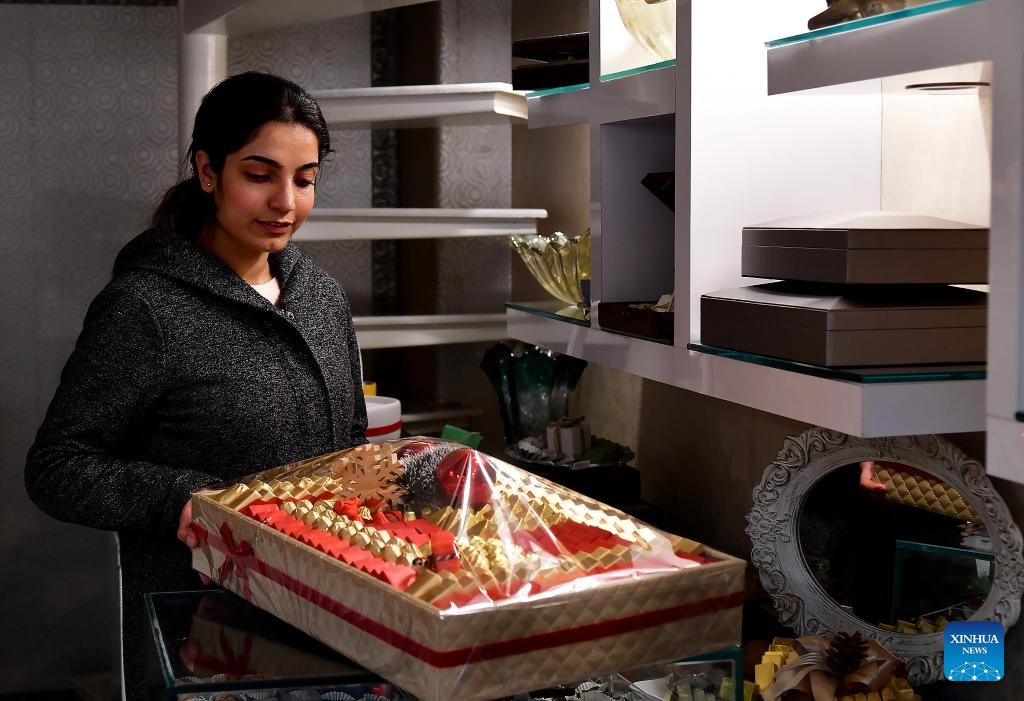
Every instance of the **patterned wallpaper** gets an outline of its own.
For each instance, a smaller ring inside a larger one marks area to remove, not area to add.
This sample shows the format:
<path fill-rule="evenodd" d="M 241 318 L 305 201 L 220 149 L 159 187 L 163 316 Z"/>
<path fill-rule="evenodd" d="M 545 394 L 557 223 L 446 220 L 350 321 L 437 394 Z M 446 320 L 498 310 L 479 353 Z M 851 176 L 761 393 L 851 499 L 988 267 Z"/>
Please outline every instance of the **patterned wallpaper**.
<path fill-rule="evenodd" d="M 370 16 L 364 14 L 349 18 L 232 38 L 229 43 L 229 71 L 233 73 L 248 70 L 267 70 L 283 75 L 309 90 L 370 86 Z M 370 207 L 372 203 L 371 158 L 371 130 L 332 131 L 331 137 L 334 153 L 330 156 L 317 189 L 316 207 Z M 350 297 L 356 314 L 369 314 L 371 310 L 371 245 L 364 241 L 303 243 L 302 247 L 321 267 L 341 281 Z"/>
<path fill-rule="evenodd" d="M 509 207 L 511 203 L 511 128 L 507 126 L 465 126 L 440 129 L 439 207 Z M 511 82 L 510 58 L 511 14 L 509 1 L 481 2 L 470 0 L 441 0 L 440 74 L 442 83 Z M 502 311 L 510 290 L 510 267 L 507 242 L 504 238 L 444 239 L 439 245 L 441 300 L 441 313 L 482 313 Z"/>
<path fill-rule="evenodd" d="M 511 126 L 442 127 L 439 136 L 439 207 L 511 207 Z M 509 0 L 482 2 L 474 0 L 441 0 L 440 76 L 443 83 L 511 82 L 510 53 L 511 37 L 511 9 Z M 439 240 L 438 244 L 439 278 L 439 306 L 442 313 L 501 313 L 510 295 L 511 283 L 509 248 L 505 237 Z M 437 388 L 441 401 L 480 407 L 489 413 L 478 421 L 477 429 L 494 438 L 488 442 L 500 444 L 502 430 L 497 414 L 497 398 L 479 367 L 484 352 L 492 343 L 450 345 L 439 349 Z"/>
<path fill-rule="evenodd" d="M 24 458 L 82 323 L 87 304 L 107 280 L 118 247 L 142 229 L 158 196 L 174 179 L 177 130 L 177 14 L 173 8 L 3 4 L 0 10 L 0 210 L 4 213 L 0 231 L 5 308 L 0 321 L 0 473 L 13 488 L 5 490 L 4 522 L 18 527 L 0 529 L 0 558 L 19 565 L 0 568 L 0 584 L 5 610 L 0 636 L 4 673 L 0 678 L 0 693 L 47 687 L 70 688 L 69 674 L 109 666 L 113 654 L 116 596 L 112 535 L 53 521 L 30 504 L 21 486 Z"/>

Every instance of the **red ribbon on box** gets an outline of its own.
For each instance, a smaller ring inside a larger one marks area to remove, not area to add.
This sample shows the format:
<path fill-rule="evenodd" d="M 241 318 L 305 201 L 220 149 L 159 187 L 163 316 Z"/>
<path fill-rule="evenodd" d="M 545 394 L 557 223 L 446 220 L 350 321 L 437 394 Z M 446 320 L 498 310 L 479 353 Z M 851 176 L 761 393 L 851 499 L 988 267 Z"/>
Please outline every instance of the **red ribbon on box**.
<path fill-rule="evenodd" d="M 256 561 L 255 553 L 250 543 L 243 541 L 236 544 L 228 524 L 224 521 L 219 529 L 224 546 L 222 549 L 226 557 L 218 571 L 218 580 L 224 585 L 233 572 L 242 583 L 244 596 L 247 600 L 251 600 L 251 591 L 249 581 L 248 568 L 252 567 Z"/>

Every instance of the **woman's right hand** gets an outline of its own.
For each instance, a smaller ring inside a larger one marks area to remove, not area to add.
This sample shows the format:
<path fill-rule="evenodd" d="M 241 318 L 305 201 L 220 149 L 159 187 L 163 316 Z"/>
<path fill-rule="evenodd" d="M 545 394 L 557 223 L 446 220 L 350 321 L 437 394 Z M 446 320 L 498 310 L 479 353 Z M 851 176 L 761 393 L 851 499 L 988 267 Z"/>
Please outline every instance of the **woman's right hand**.
<path fill-rule="evenodd" d="M 191 499 L 187 501 L 182 510 L 179 519 L 179 526 L 177 532 L 177 538 L 185 544 L 191 549 L 195 549 L 198 544 L 198 537 L 192 525 L 193 520 L 192 515 L 192 504 Z M 204 585 L 210 585 L 213 581 L 208 577 L 199 572 L 200 579 Z"/>
<path fill-rule="evenodd" d="M 882 492 L 886 492 L 886 485 L 879 480 L 875 474 L 875 461 L 862 461 L 860 464 L 860 477 L 859 481 L 861 487 L 869 491 Z"/>
<path fill-rule="evenodd" d="M 176 534 L 178 539 L 184 543 L 191 549 L 197 548 L 198 543 L 198 539 L 195 531 L 192 527 L 193 518 L 192 517 L 192 503 L 190 498 L 185 504 L 181 512 L 179 519 L 178 529 Z"/>

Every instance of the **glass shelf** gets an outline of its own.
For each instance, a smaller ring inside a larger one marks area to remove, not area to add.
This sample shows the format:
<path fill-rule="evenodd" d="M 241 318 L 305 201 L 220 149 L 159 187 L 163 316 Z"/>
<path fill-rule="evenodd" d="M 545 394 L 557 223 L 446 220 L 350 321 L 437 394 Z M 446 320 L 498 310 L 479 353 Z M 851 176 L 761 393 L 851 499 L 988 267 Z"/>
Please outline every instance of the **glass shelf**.
<path fill-rule="evenodd" d="M 823 28 L 766 42 L 766 47 L 770 49 L 857 30 L 864 28 L 893 22 L 910 17 L 922 15 L 971 4 L 983 1 L 981 0 L 936 0 L 930 3 L 846 22 Z"/>
<path fill-rule="evenodd" d="M 676 65 L 676 59 L 669 59 L 667 60 L 631 69 L 601 75 L 599 80 L 606 82 L 644 73 L 651 72 Z"/>
<path fill-rule="evenodd" d="M 966 380 L 981 380 L 986 378 L 986 368 L 985 364 L 965 365 L 869 367 L 855 368 L 830 368 L 695 343 L 687 344 L 688 350 L 724 357 L 760 365 L 818 377 L 869 384 Z"/>
<path fill-rule="evenodd" d="M 559 301 L 541 301 L 537 302 L 506 302 L 506 308 L 515 310 L 542 317 L 589 328 L 591 324 L 589 314 L 584 318 L 573 317 L 561 312 L 575 308 L 564 304 Z"/>
<path fill-rule="evenodd" d="M 530 91 L 526 93 L 527 100 L 530 100 L 550 95 L 571 93 L 578 92 L 589 89 L 590 85 L 589 83 L 583 83 L 565 86 L 561 86 Z"/>

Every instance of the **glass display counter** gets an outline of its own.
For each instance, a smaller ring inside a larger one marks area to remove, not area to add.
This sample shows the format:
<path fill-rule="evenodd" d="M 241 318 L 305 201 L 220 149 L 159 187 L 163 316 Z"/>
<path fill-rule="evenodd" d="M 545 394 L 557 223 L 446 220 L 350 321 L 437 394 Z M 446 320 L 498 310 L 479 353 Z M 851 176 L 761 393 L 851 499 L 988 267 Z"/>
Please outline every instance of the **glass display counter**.
<path fill-rule="evenodd" d="M 947 620 L 968 620 L 988 595 L 995 573 L 995 556 L 992 551 L 973 547 L 959 547 L 906 540 L 896 540 L 891 621 L 914 621 L 920 618 Z"/>
<path fill-rule="evenodd" d="M 147 604 L 161 678 L 153 681 L 151 698 L 172 701 L 302 701 L 322 699 L 345 701 L 416 701 L 413 696 L 224 589 L 147 594 Z M 706 701 L 739 701 L 742 697 L 743 651 L 736 645 L 722 652 L 615 674 L 599 676 L 573 684 L 508 697 L 507 701 L 547 700 L 552 701 L 645 701 L 668 698 L 667 694 Z"/>

